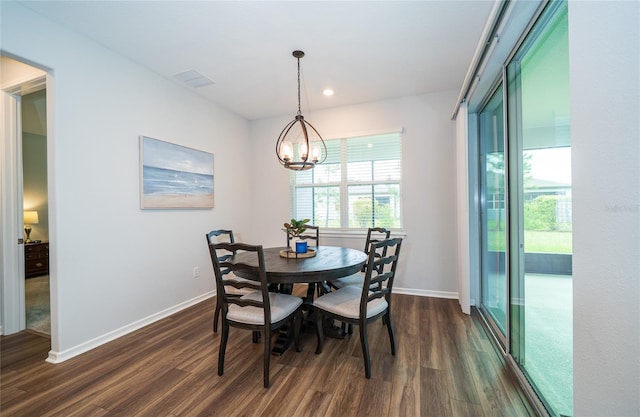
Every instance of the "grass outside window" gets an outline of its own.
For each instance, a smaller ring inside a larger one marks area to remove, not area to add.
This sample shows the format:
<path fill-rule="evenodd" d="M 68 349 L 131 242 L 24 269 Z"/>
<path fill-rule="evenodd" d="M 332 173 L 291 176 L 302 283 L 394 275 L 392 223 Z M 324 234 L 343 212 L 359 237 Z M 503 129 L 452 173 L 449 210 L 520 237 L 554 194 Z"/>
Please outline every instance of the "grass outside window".
<path fill-rule="evenodd" d="M 572 233 L 563 231 L 540 231 L 524 230 L 525 253 L 539 253 L 562 254 L 572 254 Z M 489 230 L 488 233 L 488 247 L 490 251 L 505 252 L 504 231 Z"/>

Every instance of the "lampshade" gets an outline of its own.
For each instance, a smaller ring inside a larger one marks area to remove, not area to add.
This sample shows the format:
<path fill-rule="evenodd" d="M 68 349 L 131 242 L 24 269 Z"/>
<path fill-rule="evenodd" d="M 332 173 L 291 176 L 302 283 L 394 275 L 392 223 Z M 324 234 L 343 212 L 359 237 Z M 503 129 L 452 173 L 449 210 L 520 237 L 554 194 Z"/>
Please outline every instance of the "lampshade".
<path fill-rule="evenodd" d="M 38 213 L 37 211 L 24 211 L 24 224 L 29 224 L 27 225 L 35 224 L 39 224 Z"/>
<path fill-rule="evenodd" d="M 283 129 L 278 138 L 276 145 L 276 154 L 280 163 L 286 168 L 293 170 L 303 170 L 312 169 L 317 164 L 324 162 L 327 156 L 327 151 L 326 146 L 321 136 L 315 128 L 308 122 L 304 118 L 301 112 L 300 97 L 300 58 L 304 57 L 304 51 L 295 50 L 292 55 L 297 59 L 298 65 L 298 112 L 293 121 L 289 122 Z"/>

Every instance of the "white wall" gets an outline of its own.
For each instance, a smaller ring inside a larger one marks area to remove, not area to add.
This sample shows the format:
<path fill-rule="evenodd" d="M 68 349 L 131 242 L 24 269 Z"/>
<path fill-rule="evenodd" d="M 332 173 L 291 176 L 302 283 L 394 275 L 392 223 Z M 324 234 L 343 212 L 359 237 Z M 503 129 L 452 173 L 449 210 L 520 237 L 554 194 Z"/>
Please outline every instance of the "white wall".
<path fill-rule="evenodd" d="M 249 153 L 248 125 L 245 120 L 213 104 L 82 37 L 77 36 L 14 2 L 2 2 L 1 49 L 7 53 L 51 69 L 54 83 L 48 90 L 49 133 L 48 142 L 52 299 L 54 307 L 52 349 L 56 358 L 61 359 L 130 329 L 149 318 L 210 293 L 215 287 L 204 235 L 209 229 L 221 227 L 243 229 L 250 212 L 248 188 L 249 176 L 242 168 Z M 140 134 L 176 143 L 215 154 L 215 208 L 198 210 L 141 210 L 139 202 L 139 161 L 138 138 Z M 201 278 L 192 278 L 193 266 L 200 266 Z M 234 174 L 233 183 L 228 176 L 230 172 Z"/>
<path fill-rule="evenodd" d="M 456 195 L 456 169 L 454 124 L 451 118 L 451 109 L 457 97 L 457 91 L 402 98 L 319 111 L 303 112 L 306 119 L 315 126 L 325 139 L 404 128 L 402 143 L 403 161 L 402 183 L 404 229 L 406 236 L 403 246 L 396 285 L 400 289 L 414 290 L 425 295 L 456 297 L 457 290 Z M 251 163 L 255 169 L 252 184 L 253 214 L 250 238 L 267 245 L 284 245 L 285 237 L 281 230 L 283 222 L 290 218 L 289 190 L 289 172 L 276 162 L 275 143 L 281 130 L 295 115 L 293 108 L 290 117 L 272 118 L 250 122 L 250 139 L 252 143 Z M 323 244 L 342 244 L 360 249 L 364 246 L 364 237 L 358 239 L 323 239 Z"/>
<path fill-rule="evenodd" d="M 571 1 L 569 5 L 569 24 L 573 200 L 574 372 L 574 416 L 638 416 L 640 412 L 640 125 L 640 75 L 640 2 L 593 2 Z"/>

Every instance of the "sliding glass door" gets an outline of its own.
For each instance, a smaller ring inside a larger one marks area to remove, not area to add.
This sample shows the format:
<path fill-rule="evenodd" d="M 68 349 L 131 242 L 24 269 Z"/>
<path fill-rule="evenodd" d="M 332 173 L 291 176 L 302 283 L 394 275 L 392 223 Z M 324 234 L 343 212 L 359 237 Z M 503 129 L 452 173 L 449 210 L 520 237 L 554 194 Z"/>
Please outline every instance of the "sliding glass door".
<path fill-rule="evenodd" d="M 479 311 L 490 326 L 497 341 L 516 366 L 520 375 L 530 388 L 530 392 L 552 416 L 573 416 L 572 248 L 571 158 L 567 2 L 551 1 L 546 7 L 506 65 L 498 87 L 489 93 L 478 113 L 480 252 L 481 275 Z"/>
<path fill-rule="evenodd" d="M 539 19 L 507 67 L 507 111 L 509 143 L 509 179 L 510 253 L 509 266 L 511 307 L 510 314 L 510 353 L 536 393 L 552 416 L 569 416 L 573 414 L 572 323 L 572 285 L 571 150 L 569 114 L 569 78 L 567 16 L 566 3 L 552 3 Z"/>

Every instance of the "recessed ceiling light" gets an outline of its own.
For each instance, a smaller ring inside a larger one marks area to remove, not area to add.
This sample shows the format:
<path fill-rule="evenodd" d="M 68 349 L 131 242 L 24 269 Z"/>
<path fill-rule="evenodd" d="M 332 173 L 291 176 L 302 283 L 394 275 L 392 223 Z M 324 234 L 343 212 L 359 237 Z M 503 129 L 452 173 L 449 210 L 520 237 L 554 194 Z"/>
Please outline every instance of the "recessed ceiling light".
<path fill-rule="evenodd" d="M 329 88 L 323 90 L 323 94 L 326 96 L 332 96 L 334 94 L 334 90 L 333 90 Z"/>

